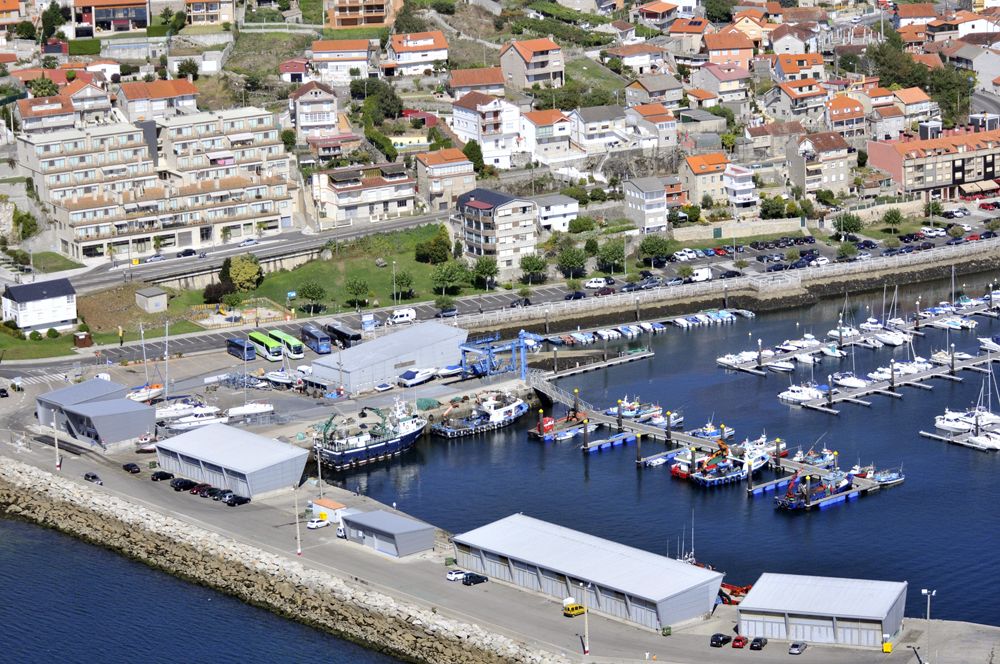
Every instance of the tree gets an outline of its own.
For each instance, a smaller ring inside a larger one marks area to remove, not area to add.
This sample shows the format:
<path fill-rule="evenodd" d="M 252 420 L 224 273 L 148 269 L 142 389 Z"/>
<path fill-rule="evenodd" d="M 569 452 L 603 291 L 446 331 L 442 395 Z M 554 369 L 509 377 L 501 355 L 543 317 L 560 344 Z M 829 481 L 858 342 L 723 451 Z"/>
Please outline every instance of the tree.
<path fill-rule="evenodd" d="M 763 199 L 761 203 L 761 217 L 764 219 L 774 219 L 783 217 L 785 208 L 784 200 L 778 196 L 774 196 L 774 197 Z"/>
<path fill-rule="evenodd" d="M 252 92 L 259 91 L 263 86 L 263 80 L 260 75 L 255 72 L 249 72 L 244 78 L 245 91 Z"/>
<path fill-rule="evenodd" d="M 58 61 L 55 56 L 47 55 L 42 58 L 41 65 L 43 69 L 47 69 L 49 70 L 56 69 L 59 65 Z"/>
<path fill-rule="evenodd" d="M 174 12 L 169 6 L 165 6 L 159 15 L 163 24 L 168 26 L 171 22 L 174 14 Z"/>
<path fill-rule="evenodd" d="M 230 280 L 237 290 L 247 292 L 255 289 L 260 283 L 263 277 L 261 267 L 257 258 L 250 254 L 244 254 L 233 257 L 229 269 L 229 274 Z"/>
<path fill-rule="evenodd" d="M 482 283 L 487 289 L 491 288 L 499 273 L 497 262 L 495 257 L 491 256 L 481 256 L 476 259 L 472 272 L 477 282 Z"/>
<path fill-rule="evenodd" d="M 726 119 L 727 127 L 731 129 L 735 126 L 735 114 L 731 109 L 718 105 L 706 109 L 712 114 Z"/>
<path fill-rule="evenodd" d="M 361 279 L 353 278 L 345 281 L 345 289 L 351 297 L 351 303 L 356 305 L 358 308 L 367 301 L 367 296 L 369 292 L 369 286 L 367 281 Z"/>
<path fill-rule="evenodd" d="M 48 6 L 42 13 L 42 39 L 46 40 L 54 35 L 56 31 L 65 21 L 59 4 L 53 1 Z"/>
<path fill-rule="evenodd" d="M 170 23 L 170 28 L 173 33 L 178 33 L 183 29 L 186 23 L 186 15 L 184 11 L 178 11 L 173 16 Z"/>
<path fill-rule="evenodd" d="M 749 263 L 746 259 L 739 259 L 734 262 L 734 265 L 737 269 L 742 271 L 748 267 Z"/>
<path fill-rule="evenodd" d="M 280 136 L 285 148 L 286 152 L 290 152 L 294 151 L 296 144 L 296 134 L 294 130 L 290 129 L 286 129 L 281 132 Z"/>
<path fill-rule="evenodd" d="M 834 221 L 834 227 L 840 234 L 851 234 L 858 233 L 862 230 L 863 226 L 862 220 L 856 215 L 852 214 L 841 214 Z"/>
<path fill-rule="evenodd" d="M 733 0 L 706 0 L 704 4 L 707 19 L 714 23 L 729 23 L 732 19 L 732 12 L 734 4 Z"/>
<path fill-rule="evenodd" d="M 693 268 L 689 265 L 684 264 L 678 267 L 676 271 L 678 276 L 682 279 L 686 280 L 690 279 L 693 275 Z"/>
<path fill-rule="evenodd" d="M 707 193 L 702 196 L 701 202 L 701 209 L 711 209 L 714 205 L 713 198 Z"/>
<path fill-rule="evenodd" d="M 40 77 L 27 82 L 27 86 L 31 93 L 35 97 L 48 97 L 58 95 L 58 87 L 50 78 Z"/>
<path fill-rule="evenodd" d="M 590 198 L 589 194 L 586 189 L 580 186 L 569 186 L 560 190 L 560 194 L 576 199 L 580 205 L 585 205 L 589 202 Z"/>
<path fill-rule="evenodd" d="M 797 185 L 793 185 L 790 191 L 793 198 L 797 201 L 802 198 L 803 191 L 801 187 Z"/>
<path fill-rule="evenodd" d="M 309 301 L 308 312 L 315 314 L 319 310 L 319 302 L 326 299 L 327 293 L 325 288 L 318 281 L 307 281 L 300 285 L 297 292 L 304 298 Z"/>
<path fill-rule="evenodd" d="M 670 241 L 659 235 L 651 234 L 644 237 L 640 243 L 638 249 L 640 256 L 646 257 L 665 256 L 669 254 L 671 246 Z"/>
<path fill-rule="evenodd" d="M 799 201 L 799 207 L 803 215 L 809 218 L 815 218 L 815 209 L 814 205 L 812 201 L 808 199 L 803 199 Z"/>
<path fill-rule="evenodd" d="M 415 260 L 418 262 L 436 264 L 442 263 L 448 260 L 450 256 L 452 248 L 452 244 L 446 228 L 439 225 L 437 234 L 430 240 L 416 244 L 415 249 Z"/>
<path fill-rule="evenodd" d="M 203 299 L 206 304 L 216 304 L 221 303 L 226 295 L 234 291 L 234 287 L 230 281 L 221 281 L 216 283 L 211 283 L 206 286 L 203 292 Z"/>
<path fill-rule="evenodd" d="M 396 274 L 395 279 L 396 292 L 398 293 L 400 298 L 408 298 L 413 296 L 413 275 L 408 271 L 401 271 Z"/>
<path fill-rule="evenodd" d="M 697 205 L 682 206 L 682 211 L 686 214 L 688 218 L 688 222 L 692 223 L 696 223 L 700 220 L 701 214 L 701 208 Z"/>
<path fill-rule="evenodd" d="M 599 265 L 601 265 L 602 269 L 613 273 L 624 268 L 625 260 L 625 238 L 607 240 L 600 248 L 597 255 Z"/>
<path fill-rule="evenodd" d="M 868 155 L 866 151 L 862 150 L 858 150 L 857 155 L 857 164 L 859 168 L 864 168 L 867 164 L 868 159 Z"/>
<path fill-rule="evenodd" d="M 947 229 L 947 234 L 952 238 L 958 238 L 964 236 L 964 229 L 960 226 L 954 225 Z"/>
<path fill-rule="evenodd" d="M 815 197 L 817 201 L 827 206 L 834 206 L 836 203 L 836 198 L 834 193 L 830 190 L 826 189 L 816 191 Z"/>
<path fill-rule="evenodd" d="M 462 242 L 460 238 L 456 238 L 452 246 L 452 257 L 456 259 L 462 257 L 464 247 Z"/>
<path fill-rule="evenodd" d="M 885 212 L 882 218 L 882 223 L 891 228 L 894 234 L 898 233 L 898 227 L 903 223 L 904 219 L 901 211 L 897 208 L 891 208 Z"/>
<path fill-rule="evenodd" d="M 37 34 L 34 25 L 29 21 L 20 21 L 15 28 L 15 36 L 20 39 L 31 40 L 33 41 L 37 39 Z"/>
<path fill-rule="evenodd" d="M 232 291 L 222 296 L 221 300 L 223 304 L 230 309 L 234 309 L 240 306 L 243 300 L 243 296 L 240 292 Z"/>
<path fill-rule="evenodd" d="M 9 75 L 9 71 L 5 63 L 0 63 L 0 78 L 6 77 Z"/>
<path fill-rule="evenodd" d="M 888 237 L 884 242 L 885 247 L 894 249 L 901 246 L 900 240 L 896 237 Z"/>
<path fill-rule="evenodd" d="M 924 207 L 924 212 L 925 216 L 930 217 L 937 216 L 941 216 L 943 209 L 941 203 L 938 201 L 931 201 L 926 203 Z"/>
<path fill-rule="evenodd" d="M 477 174 L 482 174 L 485 166 L 481 147 L 477 141 L 472 140 L 467 143 L 463 149 L 463 153 L 472 163 Z"/>
<path fill-rule="evenodd" d="M 590 201 L 598 202 L 602 202 L 607 200 L 607 194 L 603 188 L 596 187 L 590 191 L 589 196 Z"/>
<path fill-rule="evenodd" d="M 522 272 L 524 279 L 530 284 L 544 281 L 548 265 L 544 257 L 537 254 L 526 254 L 521 257 L 519 266 Z"/>
<path fill-rule="evenodd" d="M 66 79 L 68 83 L 74 81 L 76 78 L 76 71 L 74 70 L 68 70 L 66 73 Z"/>
<path fill-rule="evenodd" d="M 1000 219 L 994 218 L 989 220 L 985 223 L 985 227 L 990 231 L 994 231 L 1000 230 Z"/>
<path fill-rule="evenodd" d="M 668 215 L 668 224 L 672 227 L 676 226 L 680 219 L 678 207 L 674 206 L 670 208 Z"/>
<path fill-rule="evenodd" d="M 180 62 L 177 66 L 177 72 L 179 77 L 186 78 L 190 76 L 192 80 L 197 80 L 199 75 L 199 67 L 197 62 L 193 59 L 188 58 Z"/>
<path fill-rule="evenodd" d="M 458 261 L 447 261 L 436 266 L 431 273 L 431 281 L 435 287 L 440 289 L 442 295 L 455 288 L 468 278 L 468 271 L 464 264 Z"/>
<path fill-rule="evenodd" d="M 154 236 L 152 244 L 156 253 L 159 253 L 164 241 L 162 236 Z"/>
<path fill-rule="evenodd" d="M 837 255 L 842 258 L 849 258 L 857 254 L 857 248 L 855 244 L 850 242 L 844 242 L 839 245 Z"/>
<path fill-rule="evenodd" d="M 571 220 L 568 225 L 568 232 L 572 234 L 577 234 L 594 230 L 596 223 L 592 217 L 586 216 L 579 216 L 576 218 Z"/>
<path fill-rule="evenodd" d="M 720 141 L 724 149 L 731 152 L 735 147 L 736 142 L 738 137 L 733 133 L 727 132 L 720 135 Z"/>
<path fill-rule="evenodd" d="M 455 302 L 454 298 L 446 295 L 441 295 L 436 297 L 434 301 L 436 306 L 440 309 L 444 309 L 453 306 Z"/>
<path fill-rule="evenodd" d="M 586 272 L 585 268 L 587 259 L 587 254 L 582 250 L 574 247 L 570 247 L 560 251 L 557 257 L 557 267 L 564 276 L 569 277 L 580 277 L 584 276 Z"/>
<path fill-rule="evenodd" d="M 599 250 L 599 245 L 597 239 L 593 237 L 586 239 L 584 246 L 584 251 L 588 257 L 596 256 Z"/>

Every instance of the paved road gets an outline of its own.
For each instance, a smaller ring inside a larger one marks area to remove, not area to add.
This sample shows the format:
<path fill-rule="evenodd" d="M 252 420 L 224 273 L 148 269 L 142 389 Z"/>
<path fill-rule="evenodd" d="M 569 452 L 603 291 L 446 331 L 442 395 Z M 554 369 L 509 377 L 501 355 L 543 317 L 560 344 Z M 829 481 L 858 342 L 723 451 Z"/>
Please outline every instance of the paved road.
<path fill-rule="evenodd" d="M 996 114 L 1000 114 L 1000 97 L 991 93 L 980 91 L 972 93 L 972 102 L 971 107 L 974 112 L 983 111 Z"/>

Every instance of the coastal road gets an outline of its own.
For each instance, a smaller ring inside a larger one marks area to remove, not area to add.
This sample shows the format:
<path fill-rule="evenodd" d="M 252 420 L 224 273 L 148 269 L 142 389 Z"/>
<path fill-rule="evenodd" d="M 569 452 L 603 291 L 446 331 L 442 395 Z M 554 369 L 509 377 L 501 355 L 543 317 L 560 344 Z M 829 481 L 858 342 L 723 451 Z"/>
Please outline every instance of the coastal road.
<path fill-rule="evenodd" d="M 66 455 L 62 475 L 80 483 L 84 472 L 99 472 L 106 485 L 94 488 L 146 506 L 154 510 L 323 571 L 360 580 L 369 587 L 424 607 L 435 607 L 442 615 L 479 624 L 543 650 L 564 654 L 575 661 L 625 662 L 644 661 L 648 652 L 662 662 L 731 662 L 749 655 L 731 648 L 711 649 L 707 643 L 712 632 L 732 633 L 735 612 L 729 607 L 718 607 L 715 618 L 677 631 L 669 638 L 594 615 L 590 617 L 591 657 L 580 657 L 583 620 L 563 618 L 558 601 L 493 582 L 473 587 L 446 581 L 441 561 L 418 556 L 401 562 L 336 538 L 333 527 L 313 532 L 302 528 L 303 556 L 297 559 L 293 498 L 287 495 L 233 508 L 186 493 L 176 493 L 165 483 L 150 483 L 147 470 L 135 476 L 123 474 L 118 464 L 135 456 L 104 460 Z M 980 649 L 985 657 L 998 632 L 993 628 L 966 627 L 949 631 L 947 625 L 962 625 L 935 621 L 935 649 L 943 654 L 934 663 L 977 661 Z M 892 655 L 854 649 L 811 646 L 805 661 L 852 664 L 914 662 L 911 651 L 903 647 L 907 638 L 920 639 L 919 620 L 911 622 L 910 634 Z M 0 452 L 51 471 L 54 449 L 35 441 L 30 451 L 14 452 L 8 441 L 0 441 Z M 764 652 L 749 653 L 756 663 L 788 662 L 787 643 L 773 641 Z M 333 488 L 326 495 L 349 505 L 372 509 L 381 507 L 376 502 Z M 318 495 L 316 487 L 304 486 L 300 490 L 299 505 Z M 962 653 L 949 658 L 947 652 Z"/>

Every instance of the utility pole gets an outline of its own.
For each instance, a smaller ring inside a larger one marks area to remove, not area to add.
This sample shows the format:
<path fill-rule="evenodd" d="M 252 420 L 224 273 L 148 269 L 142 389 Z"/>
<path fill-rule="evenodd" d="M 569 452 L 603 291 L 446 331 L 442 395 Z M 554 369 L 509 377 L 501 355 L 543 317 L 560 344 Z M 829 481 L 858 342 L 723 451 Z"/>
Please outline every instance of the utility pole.
<path fill-rule="evenodd" d="M 584 585 L 581 581 L 580 586 L 583 595 L 584 617 L 584 636 L 583 655 L 590 655 L 589 638 L 589 619 L 588 596 L 588 589 L 584 587 Z"/>
<path fill-rule="evenodd" d="M 296 535 L 297 549 L 296 553 L 298 557 L 302 555 L 300 524 L 300 517 L 297 498 L 297 486 L 292 487 L 294 500 Z"/>

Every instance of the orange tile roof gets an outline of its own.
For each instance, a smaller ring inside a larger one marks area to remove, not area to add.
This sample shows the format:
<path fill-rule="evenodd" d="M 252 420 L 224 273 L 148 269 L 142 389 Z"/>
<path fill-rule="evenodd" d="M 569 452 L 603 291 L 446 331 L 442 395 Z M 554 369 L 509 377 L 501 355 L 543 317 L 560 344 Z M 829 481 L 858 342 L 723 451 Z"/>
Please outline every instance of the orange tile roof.
<path fill-rule="evenodd" d="M 70 82 L 67 77 L 68 72 L 74 72 L 74 80 L 79 80 L 90 82 L 94 81 L 94 74 L 81 70 L 44 69 L 38 68 L 29 68 L 10 72 L 10 75 L 24 83 L 39 78 L 48 78 L 61 87 L 66 85 Z"/>
<path fill-rule="evenodd" d="M 343 52 L 366 51 L 370 50 L 371 45 L 368 40 L 360 39 L 352 40 L 317 40 L 312 43 L 311 48 L 314 54 L 318 51 L 321 52 Z"/>
<path fill-rule="evenodd" d="M 13 53 L 0 53 L 0 63 L 7 64 L 15 63 L 17 60 L 17 55 Z"/>
<path fill-rule="evenodd" d="M 19 0 L 0 0 L 0 11 L 6 12 L 19 11 L 19 7 L 20 5 Z"/>
<path fill-rule="evenodd" d="M 61 69 L 71 69 L 84 70 L 91 66 L 102 65 L 117 65 L 121 64 L 116 61 L 108 59 L 99 59 L 97 60 L 93 60 L 86 62 L 78 61 L 62 63 L 60 66 Z"/>
<path fill-rule="evenodd" d="M 815 66 L 824 66 L 823 55 L 816 53 L 808 53 L 806 54 L 779 54 L 777 57 L 777 63 L 785 73 L 798 73 L 805 68 L 811 68 Z"/>
<path fill-rule="evenodd" d="M 932 139 L 916 140 L 903 142 L 895 141 L 891 143 L 892 147 L 905 158 L 919 158 L 931 152 L 937 152 L 950 153 L 957 152 L 959 147 L 973 150 L 991 147 L 995 149 L 1000 143 L 1000 130 L 993 130 L 989 131 L 957 134 Z"/>
<path fill-rule="evenodd" d="M 453 88 L 460 87 L 487 86 L 504 85 L 504 77 L 501 67 L 492 67 L 488 68 L 466 69 L 451 70 L 449 84 Z"/>
<path fill-rule="evenodd" d="M 151 82 L 129 82 L 121 84 L 120 92 L 129 100 L 148 99 L 165 99 L 198 94 L 197 88 L 188 79 L 177 79 L 173 80 L 159 80 Z"/>
<path fill-rule="evenodd" d="M 19 115 L 23 118 L 34 118 L 58 115 L 72 115 L 74 110 L 69 100 L 61 95 L 31 98 L 18 100 L 17 105 Z"/>
<path fill-rule="evenodd" d="M 743 33 L 739 31 L 732 31 L 705 35 L 704 40 L 706 49 L 710 51 L 717 50 L 727 50 L 732 49 L 749 50 L 753 50 L 753 42 Z"/>
<path fill-rule="evenodd" d="M 688 166 L 696 176 L 719 172 L 723 171 L 730 162 L 723 152 L 700 155 L 689 156 L 685 160 Z"/>
<path fill-rule="evenodd" d="M 536 126 L 551 126 L 558 122 L 568 122 L 569 120 L 560 110 L 542 110 L 540 111 L 534 111 L 523 113 L 523 117 Z"/>
<path fill-rule="evenodd" d="M 65 86 L 62 91 L 61 94 L 71 97 L 80 91 L 87 87 L 92 87 L 99 90 L 101 89 L 89 82 L 82 79 L 76 78 Z"/>
<path fill-rule="evenodd" d="M 698 88 L 693 88 L 686 90 L 687 97 L 694 97 L 695 99 L 702 100 L 712 99 L 717 97 L 717 95 L 711 92 Z"/>
<path fill-rule="evenodd" d="M 790 97 L 796 99 L 817 96 L 825 96 L 826 92 L 819 86 L 819 82 L 815 79 L 801 79 L 803 80 L 792 81 L 780 84 L 778 87 Z M 802 90 L 810 87 L 816 88 L 812 90 Z"/>
<path fill-rule="evenodd" d="M 661 103 L 649 103 L 634 106 L 631 110 L 639 113 L 645 119 L 654 123 L 671 121 L 675 119 L 674 114 Z"/>
<path fill-rule="evenodd" d="M 886 88 L 880 87 L 875 87 L 870 89 L 866 92 L 870 98 L 881 97 L 891 97 L 893 94 L 893 92 Z"/>
<path fill-rule="evenodd" d="M 395 53 L 410 52 L 417 52 L 447 49 L 448 45 L 447 39 L 441 31 L 431 31 L 427 32 L 402 34 L 395 34 L 390 37 L 390 45 Z M 430 44 L 414 44 L 411 42 L 422 42 L 430 40 Z"/>
<path fill-rule="evenodd" d="M 550 38 L 539 38 L 530 40 L 518 41 L 513 41 L 503 46 L 500 52 L 501 56 L 505 54 L 509 49 L 513 48 L 521 57 L 524 61 L 529 62 L 536 53 L 540 53 L 548 51 L 558 51 L 562 48 Z"/>
<path fill-rule="evenodd" d="M 677 6 L 660 0 L 654 0 L 654 1 L 644 4 L 638 7 L 638 11 L 643 12 L 660 14 L 661 13 L 667 13 L 678 8 Z"/>
<path fill-rule="evenodd" d="M 843 96 L 839 96 L 828 101 L 826 105 L 829 117 L 832 121 L 856 119 L 864 117 L 864 108 L 861 103 L 849 97 Z"/>
<path fill-rule="evenodd" d="M 415 158 L 426 166 L 437 166 L 469 162 L 468 157 L 460 150 L 456 148 L 446 148 L 441 150 L 418 154 Z"/>
<path fill-rule="evenodd" d="M 928 54 L 911 54 L 914 61 L 927 67 L 930 69 L 940 69 L 944 67 L 944 65 L 939 54 L 935 53 Z"/>
<path fill-rule="evenodd" d="M 895 91 L 894 96 L 901 102 L 906 105 L 915 104 L 930 101 L 929 97 L 920 87 L 912 87 L 901 90 Z"/>
<path fill-rule="evenodd" d="M 698 18 L 692 19 L 678 19 L 670 26 L 669 33 L 674 34 L 702 34 L 710 27 L 710 23 L 706 19 Z"/>
<path fill-rule="evenodd" d="M 933 3 L 915 3 L 913 4 L 902 4 L 898 5 L 896 12 L 901 19 L 916 18 L 924 18 L 933 17 L 937 15 L 936 9 Z"/>
<path fill-rule="evenodd" d="M 765 12 L 759 9 L 747 9 L 734 14 L 733 18 L 734 22 L 740 18 L 749 18 L 754 19 L 759 22 L 763 20 Z"/>
<path fill-rule="evenodd" d="M 874 110 L 880 115 L 887 118 L 890 117 L 902 117 L 903 113 L 899 108 L 894 105 L 888 105 L 875 108 Z"/>

